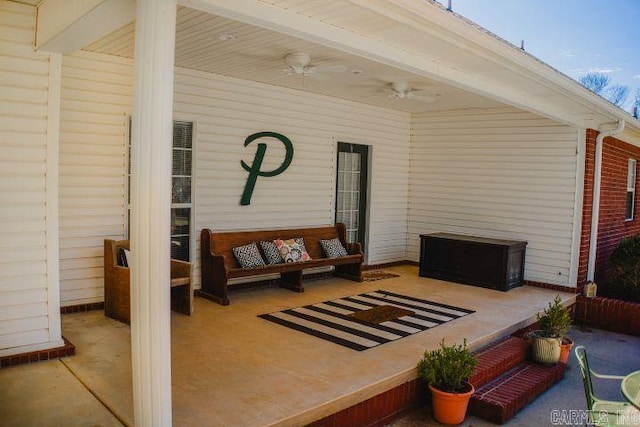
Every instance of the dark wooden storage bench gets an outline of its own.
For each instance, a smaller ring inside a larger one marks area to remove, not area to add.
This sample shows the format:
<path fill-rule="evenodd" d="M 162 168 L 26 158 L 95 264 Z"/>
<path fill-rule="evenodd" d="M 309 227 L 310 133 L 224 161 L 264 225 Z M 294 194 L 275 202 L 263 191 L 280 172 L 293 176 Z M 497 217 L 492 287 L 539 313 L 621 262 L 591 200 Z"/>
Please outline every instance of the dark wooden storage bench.
<path fill-rule="evenodd" d="M 280 273 L 280 286 L 298 292 L 303 292 L 302 275 L 304 269 L 331 266 L 336 266 L 334 275 L 355 281 L 362 281 L 362 270 L 363 255 L 360 243 L 346 243 L 346 226 L 339 222 L 335 226 L 274 230 L 227 232 L 216 233 L 207 228 L 201 231 L 201 288 L 198 295 L 224 305 L 229 305 L 228 290 L 228 279 Z M 300 262 L 276 264 L 252 268 L 240 268 L 233 254 L 232 248 L 256 242 L 267 241 L 292 239 L 300 237 L 304 239 L 304 244 L 312 260 Z M 348 252 L 347 256 L 336 258 L 326 258 L 319 241 L 332 239 L 337 237 Z"/>
<path fill-rule="evenodd" d="M 421 235 L 420 270 L 420 276 L 467 284 L 505 291 L 522 285 L 523 279 L 526 246 L 527 242 L 442 233 Z"/>

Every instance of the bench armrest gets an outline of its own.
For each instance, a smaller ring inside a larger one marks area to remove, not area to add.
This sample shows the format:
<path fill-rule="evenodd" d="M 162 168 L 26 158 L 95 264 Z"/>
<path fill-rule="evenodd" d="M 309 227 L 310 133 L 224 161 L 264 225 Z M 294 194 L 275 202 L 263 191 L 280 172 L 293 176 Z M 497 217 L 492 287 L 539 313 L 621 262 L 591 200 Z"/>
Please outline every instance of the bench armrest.
<path fill-rule="evenodd" d="M 346 249 L 349 255 L 354 255 L 358 254 L 363 255 L 362 248 L 361 244 L 358 242 L 354 242 L 356 243 L 346 243 Z"/>

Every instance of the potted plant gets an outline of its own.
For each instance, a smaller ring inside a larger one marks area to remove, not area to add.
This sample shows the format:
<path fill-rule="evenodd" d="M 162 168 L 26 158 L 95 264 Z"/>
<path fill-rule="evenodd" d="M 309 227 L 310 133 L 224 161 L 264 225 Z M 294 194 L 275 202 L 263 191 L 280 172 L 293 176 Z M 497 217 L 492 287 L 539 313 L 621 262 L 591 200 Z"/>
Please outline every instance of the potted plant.
<path fill-rule="evenodd" d="M 475 391 L 474 387 L 467 380 L 473 373 L 478 362 L 477 357 L 466 348 L 466 338 L 463 345 L 446 346 L 443 338 L 440 344 L 440 348 L 432 351 L 425 351 L 422 359 L 417 363 L 418 376 L 427 382 L 432 395 L 432 411 L 434 419 L 443 424 L 453 425 L 462 423 L 464 421 L 469 400 Z"/>
<path fill-rule="evenodd" d="M 534 360 L 544 364 L 551 364 L 559 361 L 566 364 L 570 350 L 573 346 L 573 341 L 566 336 L 567 331 L 571 328 L 572 320 L 569 311 L 565 308 L 559 295 L 557 295 L 552 303 L 549 303 L 548 308 L 537 314 L 537 318 L 539 329 L 535 331 L 531 334 L 532 340 L 532 352 Z"/>

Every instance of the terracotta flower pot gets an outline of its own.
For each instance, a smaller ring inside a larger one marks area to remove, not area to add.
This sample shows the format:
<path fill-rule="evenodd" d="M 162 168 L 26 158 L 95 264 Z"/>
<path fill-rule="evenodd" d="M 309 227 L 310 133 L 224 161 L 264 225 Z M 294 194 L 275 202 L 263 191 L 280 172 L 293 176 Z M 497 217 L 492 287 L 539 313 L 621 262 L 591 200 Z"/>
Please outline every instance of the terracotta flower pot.
<path fill-rule="evenodd" d="M 561 348 L 559 360 L 560 363 L 567 364 L 570 353 L 574 345 L 574 343 L 570 338 L 566 337 L 564 337 L 560 346 Z"/>
<path fill-rule="evenodd" d="M 465 387 L 469 390 L 461 393 L 451 393 L 442 391 L 429 385 L 432 396 L 432 410 L 434 419 L 442 424 L 449 425 L 456 425 L 462 423 L 466 417 L 466 413 L 469 401 L 472 395 L 475 391 L 474 387 L 469 383 L 465 383 Z"/>

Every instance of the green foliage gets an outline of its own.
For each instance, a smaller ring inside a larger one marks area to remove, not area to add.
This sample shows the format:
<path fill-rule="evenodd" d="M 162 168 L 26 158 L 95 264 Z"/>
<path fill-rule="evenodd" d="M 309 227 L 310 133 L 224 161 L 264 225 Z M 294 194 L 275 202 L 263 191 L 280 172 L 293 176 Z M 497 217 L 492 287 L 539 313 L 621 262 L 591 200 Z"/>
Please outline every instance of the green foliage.
<path fill-rule="evenodd" d="M 622 239 L 611 255 L 609 260 L 610 268 L 608 286 L 607 286 L 610 296 L 629 301 L 633 301 L 640 302 L 640 235 L 636 235 Z"/>
<path fill-rule="evenodd" d="M 542 314 L 538 313 L 537 318 L 539 329 L 545 337 L 564 337 L 572 325 L 572 319 L 569 311 L 565 308 L 559 295 L 557 295 L 552 303 L 549 304 L 547 309 L 543 310 Z"/>
<path fill-rule="evenodd" d="M 447 392 L 462 392 L 465 388 L 464 383 L 473 373 L 478 361 L 476 355 L 467 350 L 465 338 L 463 345 L 458 345 L 446 346 L 443 338 L 440 344 L 440 348 L 432 351 L 425 351 L 423 357 L 417 364 L 418 372 L 418 376 L 426 381 L 435 388 Z"/>

